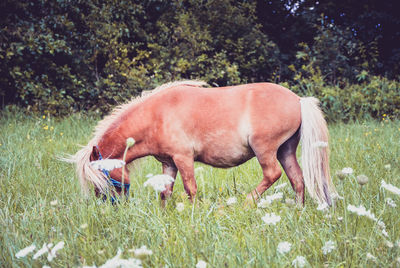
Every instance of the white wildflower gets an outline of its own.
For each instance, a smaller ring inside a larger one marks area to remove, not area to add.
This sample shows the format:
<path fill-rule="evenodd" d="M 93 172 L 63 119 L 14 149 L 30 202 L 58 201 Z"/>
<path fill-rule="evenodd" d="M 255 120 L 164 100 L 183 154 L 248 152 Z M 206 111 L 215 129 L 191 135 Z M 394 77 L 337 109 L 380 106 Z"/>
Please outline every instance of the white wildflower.
<path fill-rule="evenodd" d="M 384 168 L 388 170 L 392 169 L 391 168 L 391 165 L 390 164 L 386 164 L 385 166 L 384 164 Z"/>
<path fill-rule="evenodd" d="M 54 245 L 51 243 L 48 244 L 44 243 L 41 249 L 34 254 L 33 258 L 34 260 L 38 258 L 44 254 L 49 252 L 51 248 Z"/>
<path fill-rule="evenodd" d="M 176 204 L 176 209 L 178 212 L 182 212 L 184 209 L 184 203 L 180 202 Z"/>
<path fill-rule="evenodd" d="M 386 237 L 388 237 L 389 236 L 386 230 L 384 229 L 381 230 L 383 235 Z"/>
<path fill-rule="evenodd" d="M 54 200 L 50 202 L 51 207 L 52 206 L 56 206 L 58 204 L 58 200 Z"/>
<path fill-rule="evenodd" d="M 394 246 L 394 245 L 391 241 L 387 240 L 386 239 L 385 243 L 388 248 L 393 248 Z"/>
<path fill-rule="evenodd" d="M 366 208 L 365 207 L 361 205 L 358 207 L 357 207 L 353 205 L 349 204 L 347 208 L 348 211 L 355 213 L 360 216 L 365 216 L 375 221 L 379 221 L 378 220 L 375 216 L 370 210 L 366 210 Z"/>
<path fill-rule="evenodd" d="M 199 174 L 203 172 L 204 172 L 204 168 L 201 166 L 197 167 L 196 167 L 194 171 L 195 171 L 195 174 Z"/>
<path fill-rule="evenodd" d="M 132 147 L 135 143 L 136 142 L 134 138 L 130 137 L 126 139 L 126 144 L 128 148 Z"/>
<path fill-rule="evenodd" d="M 324 203 L 320 203 L 317 208 L 317 210 L 322 211 L 327 211 L 329 207 L 329 206 L 325 201 Z"/>
<path fill-rule="evenodd" d="M 287 186 L 287 183 L 283 183 L 281 184 L 280 184 L 274 187 L 274 190 L 277 191 Z"/>
<path fill-rule="evenodd" d="M 280 199 L 283 197 L 283 193 L 281 192 L 276 193 L 271 195 L 268 195 L 263 198 L 261 198 L 257 205 L 260 208 L 265 208 L 269 205 L 275 200 Z"/>
<path fill-rule="evenodd" d="M 51 249 L 51 250 L 48 255 L 48 258 L 47 258 L 50 263 L 56 256 L 57 251 L 63 248 L 65 243 L 62 241 L 58 243 Z"/>
<path fill-rule="evenodd" d="M 146 186 L 150 186 L 156 191 L 161 192 L 165 190 L 166 190 L 166 188 L 165 186 L 170 184 L 174 182 L 174 180 L 171 176 L 164 174 L 160 174 L 162 175 L 156 175 L 148 179 L 143 185 L 146 187 Z"/>
<path fill-rule="evenodd" d="M 87 225 L 89 224 L 85 223 L 81 225 L 80 226 L 81 229 L 85 229 L 89 226 Z"/>
<path fill-rule="evenodd" d="M 349 167 L 346 167 L 342 169 L 341 172 L 346 175 L 349 175 L 353 173 L 353 169 Z"/>
<path fill-rule="evenodd" d="M 398 206 L 397 205 L 394 200 L 393 200 L 390 198 L 386 198 L 385 200 L 386 204 L 394 208 Z"/>
<path fill-rule="evenodd" d="M 276 225 L 281 219 L 281 217 L 280 216 L 273 213 L 266 213 L 266 214 L 262 219 L 266 224 L 271 225 Z"/>
<path fill-rule="evenodd" d="M 383 188 L 397 195 L 400 195 L 400 189 L 395 186 L 391 184 L 387 184 L 383 179 L 381 182 L 381 188 Z"/>
<path fill-rule="evenodd" d="M 317 148 L 324 148 L 328 147 L 328 143 L 323 141 L 319 141 L 315 142 L 312 146 L 312 147 Z"/>
<path fill-rule="evenodd" d="M 136 249 L 134 250 L 134 254 L 136 258 L 143 259 L 145 257 L 153 254 L 153 251 L 149 249 L 144 245 L 138 249 Z"/>
<path fill-rule="evenodd" d="M 90 162 L 91 166 L 96 169 L 110 171 L 117 168 L 122 168 L 125 164 L 126 163 L 122 160 L 116 159 L 105 159 L 101 160 L 98 160 Z"/>
<path fill-rule="evenodd" d="M 201 260 L 199 260 L 196 265 L 195 267 L 198 268 L 206 268 L 207 267 L 207 263 L 205 261 Z"/>
<path fill-rule="evenodd" d="M 107 260 L 104 264 L 99 267 L 102 268 L 117 268 L 115 267 L 122 268 L 142 268 L 142 265 L 141 260 L 133 258 L 125 259 L 121 259 L 120 257 L 122 253 L 122 249 L 118 249 L 117 255 L 111 259 Z"/>
<path fill-rule="evenodd" d="M 231 197 L 229 198 L 228 198 L 226 202 L 228 206 L 232 205 L 236 203 L 237 203 L 237 198 L 235 197 Z"/>
<path fill-rule="evenodd" d="M 24 257 L 35 250 L 36 248 L 37 247 L 33 244 L 17 252 L 15 256 L 18 258 L 20 258 Z"/>
<path fill-rule="evenodd" d="M 284 241 L 279 243 L 277 248 L 277 252 L 281 254 L 285 254 L 289 252 L 291 248 L 292 244 L 288 242 Z"/>
<path fill-rule="evenodd" d="M 292 265 L 297 268 L 298 267 L 300 268 L 305 266 L 307 263 L 307 261 L 305 257 L 303 256 L 298 256 L 292 261 Z"/>
<path fill-rule="evenodd" d="M 335 245 L 336 244 L 332 241 L 330 240 L 326 242 L 322 248 L 323 254 L 326 255 L 331 252 L 336 248 Z"/>
<path fill-rule="evenodd" d="M 366 255 L 366 259 L 369 260 L 373 261 L 374 262 L 378 261 L 377 260 L 376 257 L 371 254 L 372 253 L 367 253 Z"/>
<path fill-rule="evenodd" d="M 342 221 L 343 219 L 343 217 L 338 217 L 337 220 Z"/>

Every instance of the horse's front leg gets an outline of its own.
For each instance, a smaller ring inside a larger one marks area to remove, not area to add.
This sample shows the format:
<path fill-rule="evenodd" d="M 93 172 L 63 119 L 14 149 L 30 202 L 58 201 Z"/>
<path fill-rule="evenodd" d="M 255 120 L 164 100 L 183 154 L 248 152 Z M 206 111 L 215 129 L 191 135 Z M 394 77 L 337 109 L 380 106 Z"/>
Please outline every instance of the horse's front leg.
<path fill-rule="evenodd" d="M 193 202 L 193 200 L 196 194 L 197 190 L 197 186 L 196 181 L 194 175 L 194 161 L 192 156 L 182 155 L 175 155 L 173 158 L 175 164 L 181 175 L 184 187 L 185 190 L 188 195 L 190 200 Z"/>

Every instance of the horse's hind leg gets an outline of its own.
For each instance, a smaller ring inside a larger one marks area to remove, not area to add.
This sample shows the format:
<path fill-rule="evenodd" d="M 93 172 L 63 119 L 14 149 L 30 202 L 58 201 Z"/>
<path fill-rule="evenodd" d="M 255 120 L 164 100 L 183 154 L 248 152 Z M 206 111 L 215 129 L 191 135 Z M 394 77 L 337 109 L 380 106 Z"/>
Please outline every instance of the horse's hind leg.
<path fill-rule="evenodd" d="M 282 172 L 276 157 L 276 150 L 272 149 L 261 150 L 262 144 L 253 144 L 252 147 L 259 162 L 261 166 L 263 173 L 263 179 L 256 188 L 247 196 L 247 200 L 251 201 L 253 199 L 255 200 L 272 185 L 275 181 L 279 179 L 282 173 Z"/>
<path fill-rule="evenodd" d="M 296 155 L 296 151 L 300 138 L 299 129 L 295 134 L 279 147 L 278 152 L 278 158 L 287 176 L 288 177 L 293 188 L 296 193 L 296 202 L 299 204 L 304 204 L 304 182 L 303 178 L 302 171 L 297 161 Z"/>

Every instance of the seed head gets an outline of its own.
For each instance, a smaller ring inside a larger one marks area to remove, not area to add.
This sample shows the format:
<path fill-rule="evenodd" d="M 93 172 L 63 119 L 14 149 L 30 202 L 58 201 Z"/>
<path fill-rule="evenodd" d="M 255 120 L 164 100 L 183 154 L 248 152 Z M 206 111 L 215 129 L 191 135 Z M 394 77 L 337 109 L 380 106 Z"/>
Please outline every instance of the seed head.
<path fill-rule="evenodd" d="M 130 137 L 126 139 L 126 144 L 128 148 L 132 147 L 135 143 L 135 139 L 131 137 Z"/>
<path fill-rule="evenodd" d="M 358 183 L 362 186 L 368 183 L 368 177 L 365 175 L 360 175 L 356 177 Z"/>

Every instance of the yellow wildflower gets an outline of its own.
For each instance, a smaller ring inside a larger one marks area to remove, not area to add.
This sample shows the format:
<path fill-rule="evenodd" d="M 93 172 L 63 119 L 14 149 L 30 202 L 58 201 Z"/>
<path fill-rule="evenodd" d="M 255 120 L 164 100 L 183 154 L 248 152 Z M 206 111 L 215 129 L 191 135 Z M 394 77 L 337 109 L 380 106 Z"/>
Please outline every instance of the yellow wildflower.
<path fill-rule="evenodd" d="M 47 125 L 43 127 L 44 130 L 48 130 L 49 126 L 48 128 L 48 125 Z"/>
<path fill-rule="evenodd" d="M 63 136 L 63 132 L 62 133 L 61 131 L 60 136 Z"/>
<path fill-rule="evenodd" d="M 44 115 L 41 117 L 44 119 L 47 117 Z"/>

